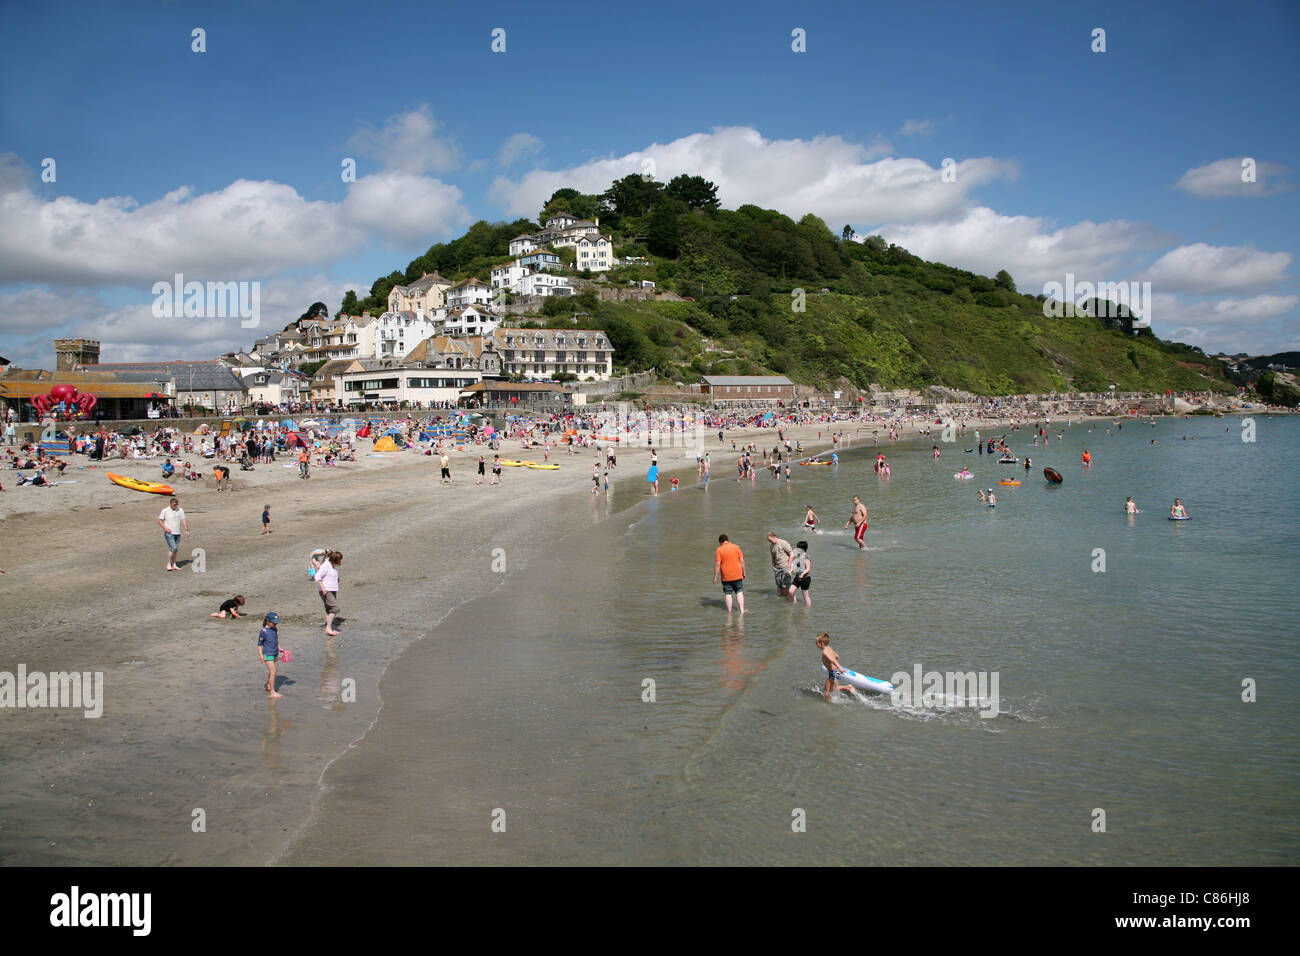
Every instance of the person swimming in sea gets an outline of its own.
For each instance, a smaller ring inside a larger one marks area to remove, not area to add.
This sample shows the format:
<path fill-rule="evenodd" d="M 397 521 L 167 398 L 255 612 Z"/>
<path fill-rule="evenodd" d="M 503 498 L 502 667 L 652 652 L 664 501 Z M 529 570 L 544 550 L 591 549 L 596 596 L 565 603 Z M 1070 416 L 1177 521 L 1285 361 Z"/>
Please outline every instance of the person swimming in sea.
<path fill-rule="evenodd" d="M 1139 513 L 1138 509 L 1133 498 L 1130 496 L 1126 498 L 1125 509 L 1126 514 L 1131 515 L 1135 515 Z"/>

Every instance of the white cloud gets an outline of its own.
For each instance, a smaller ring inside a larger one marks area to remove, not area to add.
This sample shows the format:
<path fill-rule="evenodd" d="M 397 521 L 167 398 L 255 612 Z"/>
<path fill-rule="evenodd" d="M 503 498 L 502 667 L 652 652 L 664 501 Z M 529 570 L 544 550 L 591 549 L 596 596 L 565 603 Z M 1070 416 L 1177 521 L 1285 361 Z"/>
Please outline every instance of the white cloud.
<path fill-rule="evenodd" d="M 460 150 L 454 142 L 436 136 L 438 125 L 427 105 L 423 105 L 414 110 L 391 116 L 382 129 L 361 128 L 350 139 L 347 145 L 362 154 L 381 161 L 384 171 L 399 171 L 410 174 L 422 174 L 428 172 L 445 172 L 458 168 L 461 162 Z"/>
<path fill-rule="evenodd" d="M 537 137 L 525 132 L 520 132 L 511 136 L 500 149 L 499 164 L 504 167 L 510 167 L 520 160 L 538 154 L 543 146 L 542 141 Z"/>
<path fill-rule="evenodd" d="M 1258 198 L 1277 194 L 1291 190 L 1295 187 L 1283 178 L 1289 170 L 1279 164 L 1270 162 L 1255 162 L 1255 182 L 1243 182 L 1243 156 L 1218 160 L 1199 167 L 1188 169 L 1174 186 L 1201 198 L 1237 197 Z"/>
<path fill-rule="evenodd" d="M 83 294 L 57 295 L 44 288 L 30 288 L 12 293 L 0 293 L 0 332 L 10 335 L 17 335 L 52 329 L 72 321 L 84 320 L 106 311 L 106 305 L 97 297 Z"/>
<path fill-rule="evenodd" d="M 990 276 L 1004 268 L 1012 275 L 1020 291 L 1036 295 L 1048 281 L 1064 282 L 1067 273 L 1073 273 L 1081 281 L 1119 281 L 1125 260 L 1137 250 L 1159 242 L 1159 233 L 1148 225 L 1120 220 L 1097 223 L 1086 221 L 1051 231 L 1043 217 L 1004 216 L 984 206 L 966 210 L 958 219 L 946 222 L 889 225 L 877 230 L 885 239 L 925 258 Z"/>
<path fill-rule="evenodd" d="M 928 119 L 907 119 L 899 131 L 899 135 L 904 136 L 909 136 L 928 137 L 934 134 L 935 128 L 934 122 Z"/>
<path fill-rule="evenodd" d="M 1261 295 L 1245 299 L 1201 300 L 1192 301 L 1170 294 L 1156 294 L 1153 298 L 1156 320 L 1155 331 L 1161 336 L 1201 347 L 1208 353 L 1227 352 L 1269 353 L 1289 349 L 1300 341 L 1295 320 L 1288 317 L 1300 302 L 1300 296 Z"/>
<path fill-rule="evenodd" d="M 0 194 L 26 189 L 33 180 L 33 173 L 20 159 L 14 152 L 0 153 Z"/>
<path fill-rule="evenodd" d="M 1210 246 L 1203 242 L 1178 247 L 1165 254 L 1150 267 L 1145 276 L 1164 291 L 1209 294 L 1227 292 L 1258 292 L 1274 286 L 1284 278 L 1293 256 L 1286 252 L 1268 253 L 1250 247 L 1232 246 Z"/>
<path fill-rule="evenodd" d="M 179 272 L 200 280 L 267 279 L 285 270 L 330 262 L 362 246 L 371 232 L 386 238 L 406 241 L 444 234 L 469 219 L 458 189 L 434 179 L 394 171 L 358 178 L 342 202 L 308 201 L 284 183 L 239 180 L 215 192 L 197 194 L 183 186 L 144 206 L 129 197 L 110 197 L 91 203 L 64 196 L 49 201 L 24 188 L 0 194 L 0 283 L 39 282 L 59 286 L 151 284 Z"/>
<path fill-rule="evenodd" d="M 879 137 L 867 146 L 835 136 L 821 136 L 810 139 L 769 140 L 750 127 L 730 127 L 688 136 L 617 157 L 604 158 L 563 170 L 532 170 L 517 181 L 500 176 L 491 187 L 490 198 L 513 216 L 532 216 L 557 188 L 568 185 L 585 192 L 603 192 L 615 178 L 649 170 L 662 183 L 681 173 L 701 175 L 717 184 L 720 202 L 731 208 L 748 203 L 779 210 L 795 218 L 811 212 L 832 224 L 944 219 L 959 213 L 968 203 L 971 190 L 997 179 L 1015 180 L 1019 167 L 1012 161 L 989 158 L 968 159 L 956 165 L 955 183 L 941 182 L 941 170 L 915 158 L 876 158 L 891 151 L 888 143 Z"/>
<path fill-rule="evenodd" d="M 396 171 L 391 171 L 361 178 L 352 185 L 341 209 L 342 217 L 347 221 L 401 241 L 430 241 L 432 236 L 469 222 L 469 213 L 461 203 L 462 194 L 459 189 L 435 179 Z"/>

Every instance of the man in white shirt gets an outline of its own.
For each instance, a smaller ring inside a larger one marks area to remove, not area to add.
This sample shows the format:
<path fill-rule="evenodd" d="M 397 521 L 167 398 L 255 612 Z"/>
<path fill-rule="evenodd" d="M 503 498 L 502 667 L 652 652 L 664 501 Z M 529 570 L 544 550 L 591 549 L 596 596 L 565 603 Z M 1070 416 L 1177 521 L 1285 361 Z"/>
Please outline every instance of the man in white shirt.
<path fill-rule="evenodd" d="M 163 530 L 169 553 L 168 564 L 165 571 L 180 570 L 176 560 L 180 540 L 182 533 L 186 536 L 190 535 L 184 511 L 179 506 L 178 499 L 174 497 L 170 499 L 169 507 L 163 509 L 158 518 L 159 523 Z"/>

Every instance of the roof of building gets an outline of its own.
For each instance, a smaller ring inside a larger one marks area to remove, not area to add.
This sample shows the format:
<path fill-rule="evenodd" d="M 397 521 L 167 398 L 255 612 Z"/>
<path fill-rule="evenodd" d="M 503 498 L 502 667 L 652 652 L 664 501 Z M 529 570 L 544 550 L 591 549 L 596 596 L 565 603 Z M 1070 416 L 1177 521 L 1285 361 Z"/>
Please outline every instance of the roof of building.
<path fill-rule="evenodd" d="M 565 329 L 497 328 L 488 334 L 498 348 L 536 348 L 536 338 L 540 335 L 543 341 L 542 348 L 555 348 L 557 336 L 565 336 L 564 348 L 576 347 L 593 350 L 610 350 L 606 334 L 600 330 L 576 329 Z M 585 344 L 579 346 L 577 341 L 581 338 Z M 604 344 L 597 345 L 597 341 Z"/>
<path fill-rule="evenodd" d="M 793 386 L 793 382 L 785 376 L 713 376 L 705 375 L 702 381 L 711 386 Z"/>
<path fill-rule="evenodd" d="M 166 398 L 161 383 L 147 384 L 116 382 L 111 383 L 75 382 L 60 377 L 59 381 L 63 383 L 77 385 L 79 393 L 92 394 L 100 398 Z M 51 383 L 42 381 L 0 379 L 0 396 L 10 400 L 21 398 L 29 399 L 36 395 L 47 393 Z"/>
<path fill-rule="evenodd" d="M 178 390 L 229 391 L 244 391 L 247 387 L 232 370 L 217 360 L 196 362 L 116 363 L 107 364 L 79 365 L 78 369 L 88 371 L 119 372 L 140 372 L 165 375 L 175 381 Z"/>

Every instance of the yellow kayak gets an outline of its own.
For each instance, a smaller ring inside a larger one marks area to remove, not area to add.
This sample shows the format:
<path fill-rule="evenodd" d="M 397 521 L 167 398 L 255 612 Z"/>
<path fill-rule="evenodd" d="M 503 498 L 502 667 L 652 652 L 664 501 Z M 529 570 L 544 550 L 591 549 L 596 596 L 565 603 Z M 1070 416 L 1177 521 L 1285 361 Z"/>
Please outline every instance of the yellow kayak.
<path fill-rule="evenodd" d="M 539 464 L 528 462 L 530 463 L 525 463 L 526 467 L 536 470 L 558 470 L 561 466 L 554 464 Z"/>
<path fill-rule="evenodd" d="M 526 461 L 501 459 L 500 464 L 509 467 L 525 467 L 534 465 L 535 463 Z"/>
<path fill-rule="evenodd" d="M 120 475 L 106 472 L 106 477 L 114 483 L 132 490 L 149 493 L 170 495 L 174 494 L 174 489 L 170 486 L 158 483 L 143 481 Z"/>
<path fill-rule="evenodd" d="M 801 466 L 829 466 L 835 463 L 828 461 L 804 461 L 799 463 Z"/>

